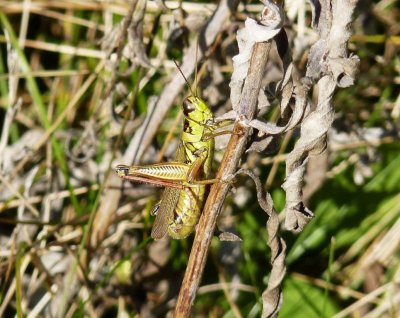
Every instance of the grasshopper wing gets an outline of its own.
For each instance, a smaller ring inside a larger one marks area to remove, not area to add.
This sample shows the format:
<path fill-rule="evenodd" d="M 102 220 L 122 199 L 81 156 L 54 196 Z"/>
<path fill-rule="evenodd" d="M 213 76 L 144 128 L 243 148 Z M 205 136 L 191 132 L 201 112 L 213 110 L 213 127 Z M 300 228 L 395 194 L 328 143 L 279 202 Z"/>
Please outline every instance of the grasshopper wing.
<path fill-rule="evenodd" d="M 168 229 L 169 221 L 173 218 L 173 214 L 180 195 L 181 190 L 173 188 L 165 188 L 161 200 L 157 213 L 156 218 L 153 225 L 151 235 L 155 240 L 163 238 L 166 234 Z"/>
<path fill-rule="evenodd" d="M 156 218 L 153 225 L 151 235 L 155 240 L 163 238 L 167 233 L 169 224 L 173 218 L 174 212 L 179 199 L 180 194 L 182 190 L 174 188 L 170 188 L 166 187 L 162 195 L 160 203 L 157 212 Z M 178 148 L 174 160 L 178 162 L 185 162 L 185 151 L 182 144 Z"/>

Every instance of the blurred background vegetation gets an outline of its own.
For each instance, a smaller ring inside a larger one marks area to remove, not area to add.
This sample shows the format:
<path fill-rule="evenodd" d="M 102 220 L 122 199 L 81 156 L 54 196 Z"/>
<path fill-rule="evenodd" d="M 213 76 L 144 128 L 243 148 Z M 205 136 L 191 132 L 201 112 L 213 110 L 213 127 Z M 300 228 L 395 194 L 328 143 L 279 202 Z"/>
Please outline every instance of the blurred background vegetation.
<path fill-rule="evenodd" d="M 181 241 L 164 240 L 155 242 L 149 238 L 153 219 L 151 208 L 159 200 L 160 190 L 147 185 L 120 183 L 113 170 L 136 130 L 141 126 L 152 99 L 160 94 L 176 69 L 171 59 L 180 61 L 203 23 L 209 19 L 216 7 L 215 2 L 148 1 L 142 19 L 136 7 L 137 31 L 133 41 L 116 41 L 132 2 L 119 0 L 78 2 L 72 1 L 0 1 L 0 121 L 2 125 L 0 158 L 0 316 L 39 317 L 165 317 L 173 307 L 190 251 L 192 237 Z M 360 71 L 354 86 L 338 90 L 335 96 L 336 119 L 329 134 L 329 144 L 326 153 L 311 159 L 303 195 L 316 216 L 300 235 L 282 232 L 288 246 L 288 271 L 284 286 L 284 303 L 279 317 L 400 317 L 400 156 L 399 127 L 400 105 L 400 10 L 398 1 L 384 1 L 358 1 L 349 49 L 361 58 Z M 260 297 L 268 282 L 269 256 L 265 226 L 266 216 L 258 206 L 252 182 L 241 176 L 226 203 L 220 222 L 222 228 L 236 233 L 243 242 L 221 242 L 215 237 L 192 317 L 259 317 L 261 310 Z M 241 2 L 199 64 L 199 91 L 218 115 L 229 109 L 229 82 L 232 69 L 231 57 L 238 53 L 234 33 L 242 26 L 246 15 L 256 17 L 262 7 L 258 1 Z M 272 195 L 277 211 L 284 207 L 285 197 L 281 186 L 285 177 L 284 155 L 295 145 L 298 130 L 284 136 L 282 145 L 275 152 L 261 155 L 248 153 L 242 164 L 258 173 Z M 286 1 L 288 18 L 285 26 L 293 45 L 294 59 L 300 75 L 304 73 L 308 50 L 315 36 L 310 26 L 311 10 L 305 1 Z M 182 91 L 141 159 L 142 163 L 171 160 L 179 138 L 180 126 L 179 104 L 188 91 Z M 122 196 L 104 210 L 110 219 L 104 224 L 96 215 L 104 203 L 106 193 L 122 192 Z M 265 82 L 279 79 L 281 67 L 271 58 Z M 218 150 L 214 165 L 216 170 L 224 150 Z M 276 116 L 272 110 L 263 115 L 266 120 Z M 133 59 L 128 50 L 137 50 Z M 117 58 L 118 70 L 112 67 Z"/>

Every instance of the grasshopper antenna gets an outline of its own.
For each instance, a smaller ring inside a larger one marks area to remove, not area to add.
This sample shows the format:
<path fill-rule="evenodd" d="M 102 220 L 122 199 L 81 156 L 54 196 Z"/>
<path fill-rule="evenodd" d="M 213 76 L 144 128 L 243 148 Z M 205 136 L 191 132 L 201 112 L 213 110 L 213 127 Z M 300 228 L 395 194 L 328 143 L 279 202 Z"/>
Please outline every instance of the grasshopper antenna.
<path fill-rule="evenodd" d="M 197 96 L 196 95 L 192 89 L 192 88 L 187 79 L 183 73 L 180 67 L 176 61 L 176 60 L 173 59 L 173 61 L 181 74 L 185 81 L 190 91 L 193 96 Z"/>

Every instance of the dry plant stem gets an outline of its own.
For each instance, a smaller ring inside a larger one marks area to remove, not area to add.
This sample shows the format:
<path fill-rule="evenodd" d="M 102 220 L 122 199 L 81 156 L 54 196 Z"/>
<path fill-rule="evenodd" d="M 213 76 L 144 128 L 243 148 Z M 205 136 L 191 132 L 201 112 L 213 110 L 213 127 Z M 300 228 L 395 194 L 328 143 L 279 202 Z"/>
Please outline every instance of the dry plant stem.
<path fill-rule="evenodd" d="M 186 317 L 190 316 L 191 308 L 194 301 L 207 258 L 207 254 L 216 225 L 216 221 L 230 187 L 229 182 L 220 182 L 213 185 L 205 205 L 204 210 L 200 219 L 191 252 L 187 268 L 180 291 L 174 315 L 175 318 Z M 256 110 L 259 91 L 266 64 L 269 51 L 271 46 L 270 42 L 256 44 L 253 51 L 249 69 L 243 89 L 239 109 L 239 117 L 250 120 L 254 117 Z M 220 180 L 225 180 L 235 173 L 242 155 L 246 149 L 247 139 L 251 129 L 237 121 L 234 126 L 233 133 L 228 145 L 219 170 L 217 176 Z"/>

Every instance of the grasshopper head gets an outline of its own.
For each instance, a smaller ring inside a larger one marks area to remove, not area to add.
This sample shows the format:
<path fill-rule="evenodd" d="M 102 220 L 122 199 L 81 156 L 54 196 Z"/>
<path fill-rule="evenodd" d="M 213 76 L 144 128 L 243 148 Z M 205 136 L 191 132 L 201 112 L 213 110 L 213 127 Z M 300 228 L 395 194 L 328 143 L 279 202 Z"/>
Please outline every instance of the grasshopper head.
<path fill-rule="evenodd" d="M 184 99 L 182 106 L 185 117 L 186 117 L 198 123 L 206 125 L 213 119 L 213 115 L 210 109 L 204 101 L 200 98 L 192 95 Z"/>

